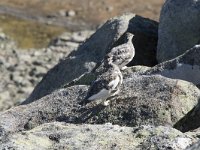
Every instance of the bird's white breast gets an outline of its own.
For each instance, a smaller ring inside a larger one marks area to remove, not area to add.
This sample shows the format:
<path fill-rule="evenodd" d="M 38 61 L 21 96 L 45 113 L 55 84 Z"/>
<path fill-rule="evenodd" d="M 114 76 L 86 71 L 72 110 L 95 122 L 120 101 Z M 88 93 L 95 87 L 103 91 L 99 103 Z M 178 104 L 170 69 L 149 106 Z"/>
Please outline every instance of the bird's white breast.
<path fill-rule="evenodd" d="M 115 79 L 116 80 L 112 80 L 108 85 L 111 87 L 113 88 L 111 89 L 115 89 L 119 83 L 120 81 L 120 79 L 118 75 Z"/>

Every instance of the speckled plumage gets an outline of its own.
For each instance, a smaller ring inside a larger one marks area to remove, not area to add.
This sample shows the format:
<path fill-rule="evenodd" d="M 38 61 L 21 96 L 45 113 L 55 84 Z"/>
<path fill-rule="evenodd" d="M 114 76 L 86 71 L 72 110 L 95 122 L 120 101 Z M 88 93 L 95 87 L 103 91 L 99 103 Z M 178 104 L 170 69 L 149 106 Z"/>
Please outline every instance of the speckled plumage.
<path fill-rule="evenodd" d="M 111 49 L 111 51 L 106 55 L 105 59 L 111 59 L 114 64 L 118 65 L 120 69 L 124 67 L 132 60 L 135 55 L 135 49 L 132 43 L 133 35 L 134 34 L 132 34 L 128 32 L 127 34 L 126 32 L 125 39 L 125 43 L 121 45 L 115 47 Z"/>
<path fill-rule="evenodd" d="M 88 91 L 87 95 L 85 99 L 82 103 L 84 103 L 85 104 L 94 100 L 99 100 L 97 99 L 105 100 L 109 97 L 115 95 L 119 90 L 119 88 L 122 83 L 123 78 L 121 73 L 119 67 L 111 62 L 107 61 L 105 67 L 106 65 L 106 67 L 103 73 L 99 75 L 95 81 L 93 82 Z"/>
<path fill-rule="evenodd" d="M 133 58 L 135 54 L 135 50 L 133 45 L 132 42 L 133 34 L 129 33 L 126 33 L 125 38 L 125 43 L 116 47 L 112 48 L 112 50 L 105 57 L 99 70 L 97 67 L 98 76 L 96 80 L 92 83 L 89 89 L 86 98 L 79 104 L 86 104 L 92 101 L 102 99 L 100 100 L 105 100 L 111 96 L 113 96 L 119 92 L 119 88 L 122 83 L 123 78 L 120 69 L 123 69 Z"/>

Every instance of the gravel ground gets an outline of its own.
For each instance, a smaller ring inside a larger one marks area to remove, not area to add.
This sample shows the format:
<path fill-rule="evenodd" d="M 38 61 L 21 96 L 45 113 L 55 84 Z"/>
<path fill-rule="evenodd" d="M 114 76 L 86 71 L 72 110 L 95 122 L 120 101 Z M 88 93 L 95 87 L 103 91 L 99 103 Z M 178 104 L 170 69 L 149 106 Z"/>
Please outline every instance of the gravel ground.
<path fill-rule="evenodd" d="M 36 49 L 22 50 L 16 47 L 15 41 L 13 41 L 3 33 L 0 33 L 0 92 L 0 111 L 5 110 L 9 108 L 22 102 L 32 91 L 35 86 L 42 78 L 45 73 L 55 65 L 63 58 L 67 56 L 72 51 L 78 47 L 87 37 L 93 33 L 93 31 L 80 31 L 82 32 L 64 33 L 59 37 L 52 40 L 48 47 L 43 49 Z"/>

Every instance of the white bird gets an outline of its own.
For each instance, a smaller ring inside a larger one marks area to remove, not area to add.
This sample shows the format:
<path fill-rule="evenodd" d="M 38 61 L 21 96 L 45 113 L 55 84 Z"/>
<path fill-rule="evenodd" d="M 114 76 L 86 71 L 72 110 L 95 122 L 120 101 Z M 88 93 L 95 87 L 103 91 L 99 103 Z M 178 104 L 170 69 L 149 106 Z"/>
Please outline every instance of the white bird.
<path fill-rule="evenodd" d="M 111 50 L 105 57 L 105 59 L 112 59 L 112 62 L 117 65 L 118 65 L 121 70 L 124 70 L 125 69 L 127 64 L 132 60 L 135 55 L 135 49 L 133 45 L 132 40 L 134 35 L 131 33 L 127 32 L 125 35 L 124 44 L 117 46 L 111 49 Z"/>
<path fill-rule="evenodd" d="M 86 104 L 92 101 L 97 100 L 103 100 L 105 106 L 109 105 L 109 101 L 106 101 L 106 99 L 117 94 L 119 92 L 119 88 L 122 83 L 123 78 L 119 68 L 118 66 L 114 64 L 108 59 L 109 60 L 103 63 L 105 63 L 104 65 L 105 69 L 103 73 L 99 75 L 95 81 L 94 81 L 89 89 L 86 98 L 79 104 Z"/>

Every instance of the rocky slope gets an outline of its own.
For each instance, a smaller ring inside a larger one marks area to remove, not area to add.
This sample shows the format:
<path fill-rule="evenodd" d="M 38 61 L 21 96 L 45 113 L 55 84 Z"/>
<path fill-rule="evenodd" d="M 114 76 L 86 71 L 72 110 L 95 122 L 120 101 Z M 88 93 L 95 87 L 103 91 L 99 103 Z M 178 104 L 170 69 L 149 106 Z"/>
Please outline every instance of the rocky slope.
<path fill-rule="evenodd" d="M 200 54 L 198 45 L 194 45 L 181 55 L 168 61 L 158 64 L 156 59 L 158 34 L 158 23 L 152 20 L 138 16 L 134 14 L 127 14 L 109 20 L 96 31 L 84 42 L 87 32 L 75 33 L 70 36 L 66 33 L 51 42 L 48 48 L 40 51 L 20 52 L 15 51 L 16 47 L 12 41 L 2 35 L 2 48 L 5 55 L 12 50 L 12 57 L 2 57 L 2 72 L 6 70 L 6 74 L 2 76 L 2 85 L 8 81 L 15 85 L 17 89 L 28 89 L 28 84 L 21 84 L 27 81 L 29 76 L 39 79 L 44 75 L 42 79 L 35 87 L 32 93 L 21 105 L 13 107 L 0 113 L 0 149 L 28 149 L 35 150 L 39 148 L 44 149 L 140 149 L 160 150 L 171 149 L 178 150 L 189 149 L 193 150 L 198 149 L 199 141 L 199 130 L 200 126 L 199 121 L 200 111 L 199 107 L 200 91 L 198 87 L 200 79 L 198 75 Z M 101 101 L 95 101 L 83 106 L 78 103 L 85 98 L 91 82 L 95 79 L 100 70 L 104 69 L 100 63 L 108 52 L 114 47 L 123 43 L 125 32 L 130 32 L 135 35 L 132 41 L 135 48 L 136 55 L 132 61 L 128 64 L 129 68 L 122 70 L 123 78 L 123 83 L 118 94 L 109 98 L 111 104 L 106 107 L 99 102 Z M 20 68 L 28 70 L 28 77 L 23 75 L 15 79 L 15 74 L 23 72 Z M 56 65 L 45 73 L 35 67 L 50 69 L 51 65 Z M 1 86 L 9 93 L 10 91 L 7 86 Z M 27 67 L 21 66 L 18 62 L 25 63 Z M 4 97 L 7 103 L 7 96 Z M 3 78 L 8 78 L 5 82 Z M 34 69 L 29 71 L 28 68 Z M 7 107 L 6 103 L 2 104 Z M 83 38 L 80 34 L 84 34 Z M 2 107 L 2 110 L 7 108 Z M 61 61 L 58 60 L 62 57 Z"/>
<path fill-rule="evenodd" d="M 0 54 L 0 68 L 1 72 L 0 77 L 1 78 L 0 85 L 1 85 L 0 90 L 1 95 L 0 96 L 0 111 L 5 110 L 9 108 L 14 105 L 21 103 L 32 91 L 34 87 L 42 78 L 46 72 L 56 64 L 63 58 L 67 56 L 71 52 L 75 49 L 89 36 L 94 32 L 92 31 L 80 31 L 82 32 L 66 33 L 62 34 L 60 37 L 53 39 L 48 48 L 41 49 L 37 49 L 21 50 L 17 48 L 15 42 L 13 41 L 3 33 L 0 34 L 0 45 L 1 49 Z"/>

